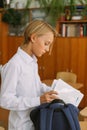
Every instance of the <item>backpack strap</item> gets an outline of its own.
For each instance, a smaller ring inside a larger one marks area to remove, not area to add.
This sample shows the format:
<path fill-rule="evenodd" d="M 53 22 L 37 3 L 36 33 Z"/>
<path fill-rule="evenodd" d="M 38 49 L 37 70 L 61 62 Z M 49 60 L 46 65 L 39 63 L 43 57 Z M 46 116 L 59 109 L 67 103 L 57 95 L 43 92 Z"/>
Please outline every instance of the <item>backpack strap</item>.
<path fill-rule="evenodd" d="M 68 107 L 65 108 L 61 110 L 64 112 L 64 113 L 66 117 L 71 128 L 71 130 L 76 130 L 74 122 L 69 109 Z"/>
<path fill-rule="evenodd" d="M 80 130 L 80 127 L 79 122 L 77 117 L 77 113 L 75 109 L 77 108 L 71 104 L 68 104 L 68 108 L 67 106 L 64 110 L 63 108 L 62 110 L 64 113 L 71 127 L 71 130 Z"/>
<path fill-rule="evenodd" d="M 52 121 L 53 113 L 53 109 L 49 109 L 43 108 L 45 109 L 41 109 L 40 112 L 40 122 L 41 120 L 40 125 L 40 130 L 51 130 Z M 45 125 L 48 124 L 50 125 Z"/>
<path fill-rule="evenodd" d="M 78 120 L 78 116 L 77 116 L 79 111 L 77 107 L 76 107 L 72 104 L 66 104 L 63 100 L 59 99 L 56 99 L 52 101 L 50 107 L 52 104 L 55 105 L 52 103 L 56 103 L 61 104 L 60 108 L 64 113 L 70 125 L 71 129 L 72 130 L 80 130 L 80 125 Z M 64 106 L 63 107 L 63 105 L 64 105 Z"/>
<path fill-rule="evenodd" d="M 73 119 L 76 129 L 77 130 L 81 130 L 80 127 L 80 125 L 78 120 L 78 116 L 77 115 L 79 111 L 78 108 L 71 104 L 69 104 L 69 109 L 71 113 Z M 74 113 L 74 114 L 73 115 L 73 113 Z"/>
<path fill-rule="evenodd" d="M 58 109 L 62 109 L 64 106 L 64 104 L 60 103 L 53 103 L 55 104 L 51 103 L 53 104 L 49 104 L 46 110 L 46 108 L 44 108 L 40 109 L 40 130 L 51 130 L 52 128 L 52 119 L 54 110 L 60 108 Z M 51 109 L 48 109 L 49 107 Z M 49 124 L 49 125 L 48 126 L 48 124 Z"/>

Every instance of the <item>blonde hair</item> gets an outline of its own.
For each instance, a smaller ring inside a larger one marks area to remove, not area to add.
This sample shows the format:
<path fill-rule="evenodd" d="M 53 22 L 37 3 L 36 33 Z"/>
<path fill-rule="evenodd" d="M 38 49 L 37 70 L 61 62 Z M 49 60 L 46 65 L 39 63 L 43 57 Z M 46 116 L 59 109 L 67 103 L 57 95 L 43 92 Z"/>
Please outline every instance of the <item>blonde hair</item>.
<path fill-rule="evenodd" d="M 31 35 L 35 33 L 35 34 L 39 36 L 39 35 L 43 35 L 48 32 L 50 31 L 53 32 L 54 37 L 58 36 L 57 35 L 57 32 L 51 25 L 46 22 L 42 20 L 36 20 L 38 19 L 31 21 L 26 28 L 24 34 L 24 44 L 28 44 L 30 40 Z"/>

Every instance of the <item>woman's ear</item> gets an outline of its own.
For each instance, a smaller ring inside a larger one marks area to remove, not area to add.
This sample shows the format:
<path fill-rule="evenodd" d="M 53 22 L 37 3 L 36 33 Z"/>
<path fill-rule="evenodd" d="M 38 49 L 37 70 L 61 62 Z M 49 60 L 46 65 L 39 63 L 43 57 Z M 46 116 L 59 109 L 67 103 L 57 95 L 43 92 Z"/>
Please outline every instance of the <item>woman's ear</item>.
<path fill-rule="evenodd" d="M 36 42 L 37 36 L 36 34 L 32 34 L 31 37 L 31 41 L 32 43 Z"/>

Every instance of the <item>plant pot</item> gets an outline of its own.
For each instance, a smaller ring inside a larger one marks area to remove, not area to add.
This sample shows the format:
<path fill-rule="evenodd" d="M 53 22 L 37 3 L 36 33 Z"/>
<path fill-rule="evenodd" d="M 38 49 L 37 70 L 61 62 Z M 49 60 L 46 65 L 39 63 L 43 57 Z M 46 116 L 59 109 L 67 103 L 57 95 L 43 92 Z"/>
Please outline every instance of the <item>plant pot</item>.
<path fill-rule="evenodd" d="M 22 35 L 20 31 L 21 26 L 19 25 L 14 25 L 16 26 L 12 25 L 9 25 L 9 35 L 15 36 L 19 36 Z"/>

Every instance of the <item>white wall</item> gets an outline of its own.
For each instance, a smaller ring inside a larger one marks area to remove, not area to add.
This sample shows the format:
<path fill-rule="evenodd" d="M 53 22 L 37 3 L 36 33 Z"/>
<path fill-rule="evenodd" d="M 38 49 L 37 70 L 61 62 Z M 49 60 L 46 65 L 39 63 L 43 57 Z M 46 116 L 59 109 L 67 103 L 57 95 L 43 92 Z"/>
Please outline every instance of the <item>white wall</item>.
<path fill-rule="evenodd" d="M 18 3 L 16 2 L 24 3 L 25 6 L 27 0 L 12 0 L 13 3 Z"/>
<path fill-rule="evenodd" d="M 12 0 L 14 3 L 19 2 L 27 3 L 25 2 L 28 0 Z M 80 2 L 80 0 L 76 0 L 76 3 L 79 4 Z M 70 0 L 65 0 L 67 4 L 68 2 L 69 4 Z M 39 1 L 37 0 L 31 0 L 32 3 L 36 1 Z M 50 2 L 52 0 L 47 0 L 47 2 Z M 85 0 L 82 1 L 85 2 Z"/>
<path fill-rule="evenodd" d="M 14 3 L 16 7 L 17 2 L 18 4 L 19 2 L 22 6 L 23 4 L 23 7 L 25 7 L 27 2 L 27 0 L 12 0 L 12 3 Z M 31 0 L 31 3 L 29 7 L 31 8 L 35 7 L 39 7 L 38 0 Z M 65 0 L 65 1 L 67 5 L 70 1 L 71 0 Z M 76 0 L 76 4 L 80 4 L 80 1 L 79 3 L 80 0 Z M 48 4 L 51 0 L 47 0 Z M 85 0 L 82 1 L 84 2 Z"/>
<path fill-rule="evenodd" d="M 21 3 L 25 8 L 27 1 L 28 0 L 12 0 L 12 4 L 13 2 L 16 6 L 17 3 Z M 35 7 L 39 7 L 38 0 L 37 1 L 35 0 L 31 0 L 30 6 L 28 7 L 32 8 Z"/>

